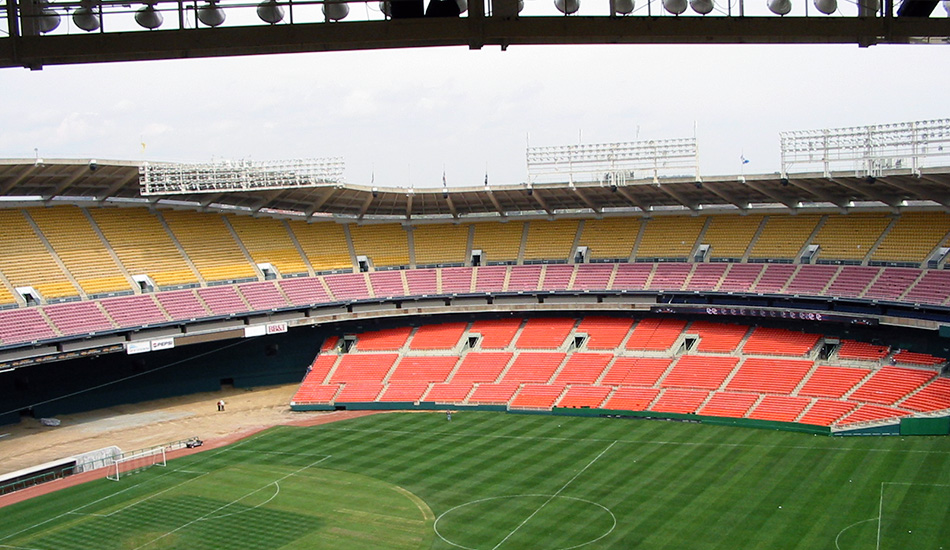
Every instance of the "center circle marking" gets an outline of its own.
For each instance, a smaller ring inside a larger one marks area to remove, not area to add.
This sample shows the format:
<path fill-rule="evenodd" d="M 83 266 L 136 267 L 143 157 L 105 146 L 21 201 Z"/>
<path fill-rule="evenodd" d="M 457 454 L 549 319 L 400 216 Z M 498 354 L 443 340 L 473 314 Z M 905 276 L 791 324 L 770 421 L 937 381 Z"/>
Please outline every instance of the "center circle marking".
<path fill-rule="evenodd" d="M 550 500 L 561 499 L 570 500 L 585 503 L 599 508 L 605 512 L 610 516 L 612 523 L 609 529 L 597 537 L 582 543 L 571 546 L 550 549 L 552 550 L 570 550 L 582 547 L 590 544 L 602 539 L 610 534 L 616 528 L 617 520 L 615 516 L 610 509 L 596 502 L 580 498 L 557 495 L 535 494 L 521 494 L 519 495 L 509 495 L 483 498 L 458 505 L 445 511 L 437 517 L 433 525 L 433 528 L 437 536 L 446 543 L 458 548 L 465 550 L 486 550 L 488 549 L 471 548 L 450 540 L 439 531 L 439 522 L 448 515 L 457 510 L 482 503 L 491 501 L 524 498 L 549 498 Z"/>

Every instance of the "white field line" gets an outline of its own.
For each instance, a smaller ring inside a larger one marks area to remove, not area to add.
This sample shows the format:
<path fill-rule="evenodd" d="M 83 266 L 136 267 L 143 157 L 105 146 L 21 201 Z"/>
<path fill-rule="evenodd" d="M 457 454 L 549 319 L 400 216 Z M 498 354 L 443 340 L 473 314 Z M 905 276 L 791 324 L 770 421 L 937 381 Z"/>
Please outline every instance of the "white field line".
<path fill-rule="evenodd" d="M 583 473 L 618 442 L 614 441 L 604 449 L 593 459 L 579 471 L 556 492 L 552 495 L 496 545 L 492 550 L 496 550 L 546 506 L 574 481 L 578 477 Z"/>
<path fill-rule="evenodd" d="M 740 443 L 697 442 L 681 441 L 647 440 L 628 440 L 622 439 L 553 437 L 535 436 L 517 436 L 490 434 L 473 435 L 467 433 L 428 431 L 423 434 L 417 431 L 403 430 L 389 430 L 346 428 L 339 427 L 320 427 L 324 430 L 403 435 L 423 435 L 441 438 L 450 437 L 456 437 L 472 439 L 477 438 L 487 438 L 521 440 L 556 441 L 576 442 L 574 441 L 631 443 L 642 445 L 646 444 L 684 446 L 698 446 L 748 448 L 766 447 L 772 449 L 813 450 L 845 452 L 857 451 L 872 452 L 923 454 L 950 454 L 950 451 L 933 450 L 856 448 L 837 448 L 829 447 L 756 444 Z"/>
<path fill-rule="evenodd" d="M 31 530 L 76 512 L 85 508 L 106 500 L 112 498 L 125 492 L 136 488 L 142 484 L 157 480 L 167 475 L 178 472 L 178 470 L 171 470 L 138 484 L 129 486 L 114 493 L 85 504 L 71 510 L 52 517 L 10 534 L 0 537 L 0 542 L 7 540 L 15 536 Z M 222 453 L 255 440 L 263 434 L 262 433 L 254 435 L 232 446 L 222 448 L 207 454 L 204 460 L 208 460 Z"/>
<path fill-rule="evenodd" d="M 323 461 L 331 457 L 329 455 L 322 458 L 285 475 L 280 478 L 227 503 L 222 505 L 215 509 L 153 539 L 137 547 L 132 550 L 139 550 L 192 525 L 195 523 L 208 519 L 216 513 L 258 492 L 271 485 L 279 484 L 279 482 L 299 473 L 304 470 L 316 465 Z"/>
<path fill-rule="evenodd" d="M 160 495 L 182 486 L 210 474 L 210 472 L 205 472 L 195 477 L 153 494 L 122 507 L 107 514 L 97 514 L 93 513 L 89 514 L 78 512 L 70 512 L 71 514 L 92 517 L 109 517 L 145 502 Z"/>
<path fill-rule="evenodd" d="M 877 533 L 876 549 L 880 550 L 881 528 L 882 524 L 883 512 L 883 503 L 884 489 L 885 483 L 882 481 L 880 490 L 879 511 Z"/>

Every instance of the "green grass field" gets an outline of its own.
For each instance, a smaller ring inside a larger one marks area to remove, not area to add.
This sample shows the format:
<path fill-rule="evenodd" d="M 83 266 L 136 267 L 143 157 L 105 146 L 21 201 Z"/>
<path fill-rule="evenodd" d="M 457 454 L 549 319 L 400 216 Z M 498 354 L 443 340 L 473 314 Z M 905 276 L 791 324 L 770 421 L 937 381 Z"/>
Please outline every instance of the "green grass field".
<path fill-rule="evenodd" d="M 277 427 L 232 446 L 193 455 L 113 481 L 103 480 L 75 487 L 0 510 L 0 548 L 43 550 L 98 549 L 391 549 L 416 548 L 490 550 L 533 549 L 825 549 L 858 550 L 950 549 L 950 437 L 832 437 L 668 422 L 463 412 L 447 422 L 444 415 L 416 413 L 378 415 L 310 428 Z"/>

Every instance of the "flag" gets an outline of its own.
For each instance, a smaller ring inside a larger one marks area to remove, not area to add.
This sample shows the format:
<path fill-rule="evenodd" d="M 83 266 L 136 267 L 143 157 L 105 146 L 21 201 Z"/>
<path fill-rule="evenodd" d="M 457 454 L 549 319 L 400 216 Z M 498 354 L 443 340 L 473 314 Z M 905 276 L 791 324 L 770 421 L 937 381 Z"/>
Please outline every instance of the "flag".
<path fill-rule="evenodd" d="M 446 179 L 446 174 L 444 169 L 443 171 L 443 175 L 442 179 L 443 187 L 445 187 L 447 186 Z"/>
<path fill-rule="evenodd" d="M 485 175 L 484 185 L 487 186 L 489 185 L 488 175 L 487 171 Z"/>
<path fill-rule="evenodd" d="M 749 159 L 748 159 L 742 155 L 741 157 L 740 155 L 741 163 L 742 164 L 747 164 L 750 162 Z"/>

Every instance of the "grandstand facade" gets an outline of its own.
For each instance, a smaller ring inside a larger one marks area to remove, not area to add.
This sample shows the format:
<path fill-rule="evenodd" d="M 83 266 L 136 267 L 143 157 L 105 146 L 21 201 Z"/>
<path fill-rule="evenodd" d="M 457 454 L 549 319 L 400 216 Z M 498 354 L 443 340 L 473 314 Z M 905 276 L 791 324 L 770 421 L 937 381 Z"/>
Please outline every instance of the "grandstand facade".
<path fill-rule="evenodd" d="M 946 270 L 950 223 L 943 194 L 950 172 L 935 170 L 922 176 L 882 175 L 873 182 L 851 175 L 818 182 L 819 178 L 748 177 L 748 181 L 677 181 L 631 185 L 510 186 L 405 192 L 336 185 L 317 189 L 144 199 L 138 195 L 135 165 L 57 161 L 46 164 L 9 162 L 0 166 L 0 185 L 7 198 L 0 212 L 0 377 L 40 376 L 38 365 L 75 361 L 133 359 L 133 352 L 196 345 L 253 337 L 277 338 L 295 350 L 274 380 L 300 379 L 326 334 L 360 334 L 353 356 L 325 344 L 306 379 L 319 378 L 301 402 L 329 405 L 360 402 L 490 404 L 532 408 L 569 407 L 613 408 L 720 416 L 769 417 L 827 426 L 940 411 L 915 407 L 912 392 L 934 387 L 937 407 L 946 391 L 944 326 L 950 326 L 950 271 Z M 778 350 L 760 342 L 754 324 L 782 325 L 815 336 L 800 348 L 782 339 Z M 930 377 L 897 396 L 858 399 L 879 380 L 914 379 L 906 370 L 925 372 Z M 375 321 L 395 321 L 404 327 L 391 343 L 367 349 L 367 332 Z M 689 356 L 702 358 L 700 370 L 724 375 L 700 386 L 676 383 L 678 375 L 690 379 Z M 854 382 L 840 393 L 801 392 L 838 378 Z M 774 390 L 753 387 L 777 371 L 793 377 Z M 436 316 L 453 316 L 454 324 L 437 329 L 410 328 Z M 629 386 L 622 374 L 641 362 L 645 378 Z M 24 409 L 40 395 L 20 391 L 12 402 Z M 849 408 L 818 415 L 828 400 L 854 405 Z M 460 349 L 477 333 L 475 348 L 455 365 Z M 866 343 L 841 343 L 852 330 Z M 665 337 L 654 336 L 655 324 L 671 327 Z M 319 328 L 318 338 L 304 336 L 304 327 Z M 555 315 L 535 327 L 534 314 Z M 687 338 L 699 342 L 696 350 L 682 348 Z M 719 325 L 721 315 L 743 325 Z M 572 348 L 575 335 L 583 335 L 581 347 Z M 786 354 L 806 363 L 781 362 Z M 225 371 L 207 379 L 231 379 Z"/>

